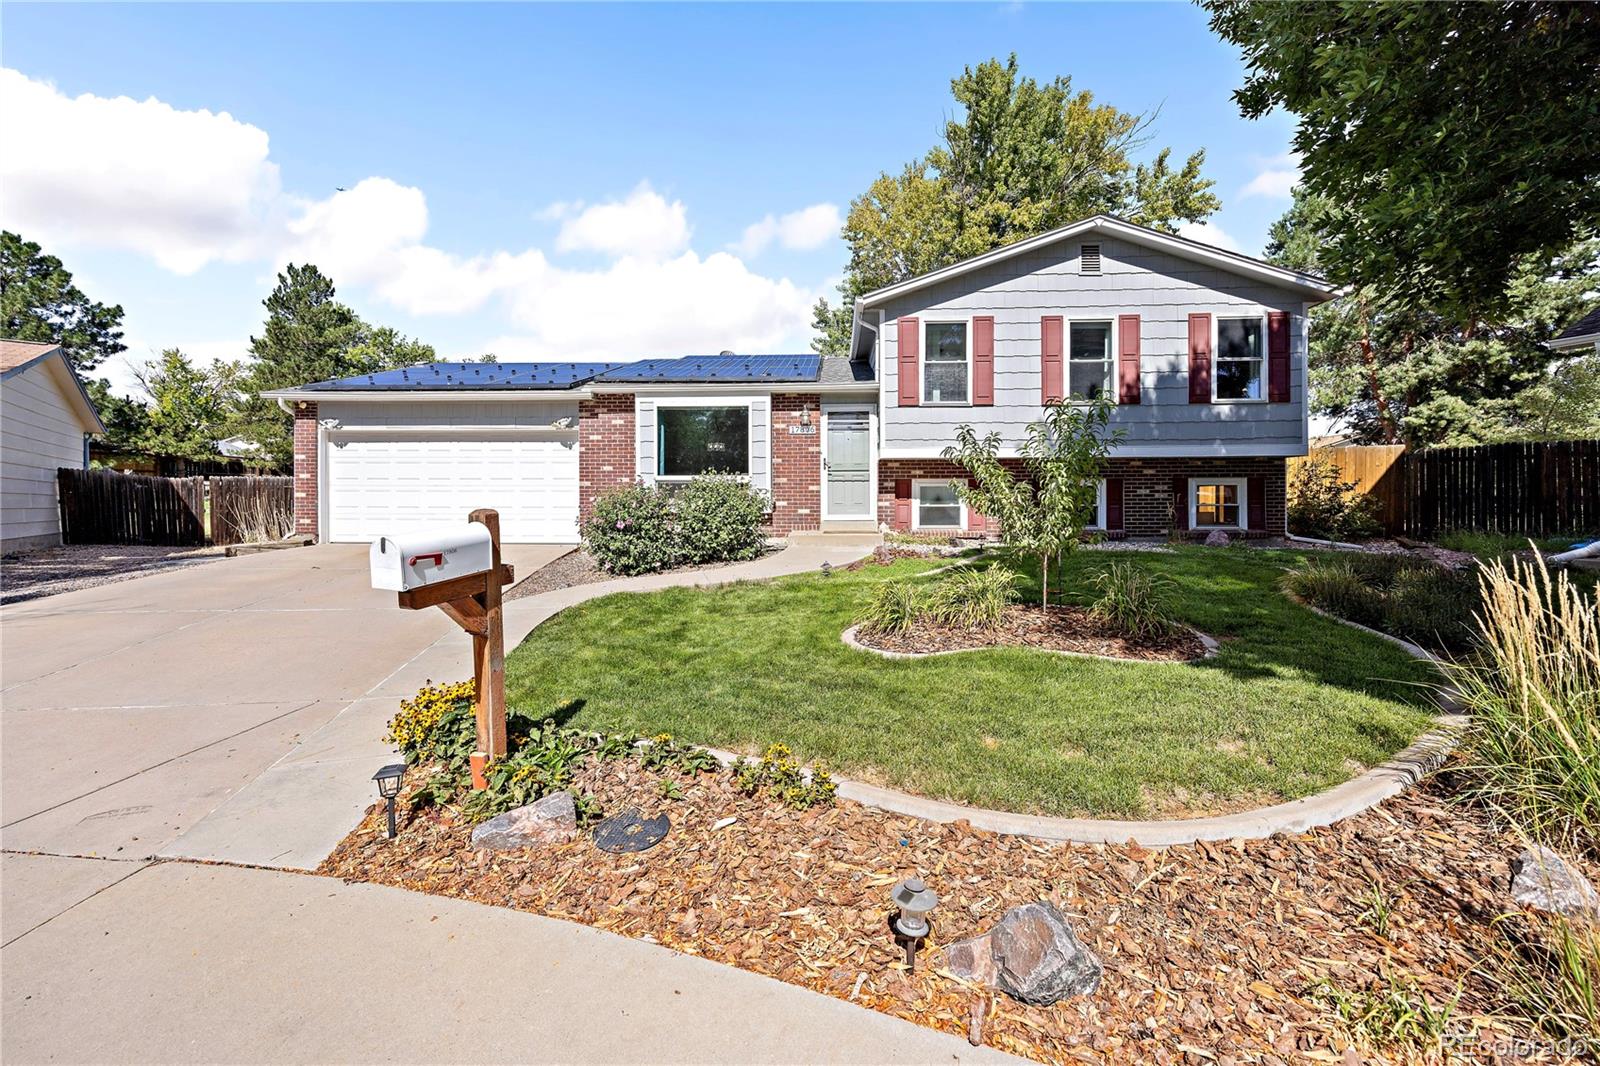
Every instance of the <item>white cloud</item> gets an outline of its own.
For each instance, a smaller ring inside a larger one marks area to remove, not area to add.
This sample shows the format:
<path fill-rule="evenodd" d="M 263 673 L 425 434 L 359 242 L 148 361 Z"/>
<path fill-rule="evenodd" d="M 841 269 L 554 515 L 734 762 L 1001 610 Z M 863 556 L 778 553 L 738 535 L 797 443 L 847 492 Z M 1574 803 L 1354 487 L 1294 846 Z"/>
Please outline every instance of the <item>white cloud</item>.
<path fill-rule="evenodd" d="M 563 222 L 555 243 L 558 251 L 590 251 L 613 255 L 670 256 L 687 248 L 690 236 L 686 208 L 681 201 L 669 202 L 651 188 L 648 182 L 643 182 L 624 200 L 607 202 L 584 207 Z M 570 205 L 552 205 L 566 210 Z"/>
<path fill-rule="evenodd" d="M 1234 252 L 1242 252 L 1241 247 L 1235 239 L 1214 223 L 1197 222 L 1186 222 L 1179 227 L 1177 232 L 1179 236 Z"/>
<path fill-rule="evenodd" d="M 1299 180 L 1299 159 L 1292 152 L 1262 161 L 1262 169 L 1244 186 L 1239 195 L 1241 199 L 1256 197 L 1272 199 L 1290 199 Z"/>
<path fill-rule="evenodd" d="M 842 224 L 839 208 L 831 203 L 820 203 L 780 216 L 769 214 L 746 228 L 740 241 L 730 247 L 747 257 L 757 255 L 776 241 L 784 248 L 794 250 L 810 250 L 820 247 L 839 234 Z"/>
<path fill-rule="evenodd" d="M 90 244 L 141 252 L 175 273 L 190 274 L 215 260 L 240 261 L 262 254 L 261 237 L 281 203 L 278 166 L 269 161 L 267 132 L 220 112 L 179 110 L 153 98 L 137 101 L 127 97 L 65 96 L 51 84 L 0 68 L 0 109 L 4 110 L 7 150 L 0 154 L 0 219 L 26 236 L 52 245 Z"/>

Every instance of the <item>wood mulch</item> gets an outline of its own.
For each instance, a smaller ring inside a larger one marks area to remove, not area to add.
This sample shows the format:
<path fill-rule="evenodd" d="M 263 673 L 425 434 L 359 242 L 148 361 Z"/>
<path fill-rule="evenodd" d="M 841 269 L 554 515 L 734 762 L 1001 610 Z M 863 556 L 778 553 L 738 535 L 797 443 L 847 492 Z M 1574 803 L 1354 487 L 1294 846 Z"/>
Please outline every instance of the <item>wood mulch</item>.
<path fill-rule="evenodd" d="M 522 852 L 475 853 L 466 823 L 446 810 L 428 809 L 405 816 L 396 842 L 386 842 L 378 805 L 318 869 L 321 874 L 451 896 L 580 922 L 770 976 L 963 1037 L 979 1011 L 983 1043 L 1040 1061 L 1199 1063 L 1366 1062 L 1389 1055 L 1353 1041 L 1316 992 L 1325 979 L 1348 991 L 1375 986 L 1383 973 L 1409 980 L 1436 1006 L 1457 1002 L 1452 1025 L 1509 1027 L 1480 1017 L 1491 1000 L 1474 966 L 1487 949 L 1491 919 L 1507 907 L 1507 862 L 1518 849 L 1475 810 L 1452 807 L 1438 777 L 1355 818 L 1299 836 L 1166 848 L 1053 844 L 886 813 L 850 802 L 800 813 L 735 791 L 727 772 L 677 778 L 682 794 L 662 800 L 660 776 L 630 760 L 585 765 L 576 784 L 610 813 L 629 805 L 670 815 L 672 830 L 653 850 L 623 856 L 601 852 L 587 839 Z M 930 948 L 988 929 L 1014 904 L 1054 900 L 1106 967 L 1098 992 L 1048 1008 L 1026 1006 L 941 973 L 938 952 L 927 950 L 909 976 L 888 931 L 888 894 L 897 880 L 916 873 L 940 894 Z M 1379 935 L 1370 905 L 1375 888 L 1393 898 L 1386 935 Z"/>
<path fill-rule="evenodd" d="M 502 599 L 508 600 L 522 598 L 571 587 L 613 580 L 619 580 L 621 576 L 603 571 L 588 552 L 580 547 L 543 566 L 505 592 Z M 673 573 L 717 569 L 741 564 L 735 562 L 702 564 L 670 568 L 657 573 Z"/>
<path fill-rule="evenodd" d="M 920 654 L 998 647 L 1025 647 L 1144 661 L 1188 661 L 1203 657 L 1206 648 L 1195 634 L 1186 630 L 1165 638 L 1130 638 L 1093 619 L 1084 609 L 1070 606 L 1051 606 L 1048 611 L 1036 606 L 1013 605 L 1007 608 L 999 626 L 993 629 L 969 629 L 944 625 L 922 618 L 904 633 L 856 632 L 857 641 L 870 648 L 890 652 Z"/>

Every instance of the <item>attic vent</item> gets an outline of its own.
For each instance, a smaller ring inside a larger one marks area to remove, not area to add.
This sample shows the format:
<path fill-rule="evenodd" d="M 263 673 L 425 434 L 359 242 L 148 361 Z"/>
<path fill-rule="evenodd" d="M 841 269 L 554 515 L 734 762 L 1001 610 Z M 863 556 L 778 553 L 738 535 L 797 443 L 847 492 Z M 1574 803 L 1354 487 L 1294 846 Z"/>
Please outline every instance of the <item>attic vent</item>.
<path fill-rule="evenodd" d="M 1080 273 L 1086 275 L 1101 275 L 1101 249 L 1099 244 L 1083 244 L 1080 250 Z"/>

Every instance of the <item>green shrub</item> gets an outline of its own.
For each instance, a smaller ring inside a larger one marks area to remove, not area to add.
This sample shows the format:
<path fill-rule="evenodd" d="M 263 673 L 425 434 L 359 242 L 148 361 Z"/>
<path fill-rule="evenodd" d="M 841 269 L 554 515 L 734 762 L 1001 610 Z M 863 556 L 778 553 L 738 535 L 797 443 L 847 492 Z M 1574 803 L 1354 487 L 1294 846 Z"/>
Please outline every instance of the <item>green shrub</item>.
<path fill-rule="evenodd" d="M 1600 1056 L 1600 927 L 1581 920 L 1513 912 L 1495 919 L 1496 937 L 1483 972 L 1498 996 L 1497 1010 L 1556 1040 L 1574 1042 L 1577 1059 Z"/>
<path fill-rule="evenodd" d="M 1475 620 L 1481 640 L 1477 653 L 1451 664 L 1451 679 L 1471 718 L 1464 746 L 1472 793 L 1498 810 L 1526 836 L 1600 857 L 1600 600 L 1577 589 L 1563 572 L 1552 575 L 1542 561 L 1530 564 L 1491 565 L 1482 572 L 1482 606 Z"/>
<path fill-rule="evenodd" d="M 762 553 L 765 540 L 762 525 L 767 509 L 765 497 L 740 478 L 724 475 L 706 475 L 693 479 L 672 495 L 671 502 L 676 518 L 677 553 L 681 563 L 698 564 L 754 559 Z"/>
<path fill-rule="evenodd" d="M 1006 609 L 1019 598 L 1016 572 L 1000 564 L 981 569 L 966 567 L 953 571 L 934 585 L 924 601 L 924 611 L 928 616 L 945 625 L 967 629 L 993 629 L 999 625 Z"/>
<path fill-rule="evenodd" d="M 870 633 L 902 633 L 908 631 L 923 613 L 924 596 L 921 590 L 909 582 L 899 581 L 879 585 L 872 590 L 867 605 L 856 620 L 862 631 Z"/>
<path fill-rule="evenodd" d="M 1474 635 L 1472 618 L 1481 605 L 1476 572 L 1456 572 L 1443 567 L 1433 566 L 1399 571 L 1387 595 L 1383 629 L 1396 635 L 1453 652 L 1464 651 L 1472 646 Z"/>
<path fill-rule="evenodd" d="M 1172 614 L 1169 604 L 1171 585 L 1170 579 L 1154 576 L 1131 562 L 1115 561 L 1091 576 L 1091 584 L 1100 594 L 1088 610 L 1092 618 L 1130 637 L 1145 639 L 1157 639 L 1171 635 L 1183 628 Z"/>
<path fill-rule="evenodd" d="M 676 564 L 677 552 L 671 503 L 666 493 L 655 487 L 636 484 L 614 490 L 599 497 L 595 502 L 592 514 L 583 531 L 585 545 L 602 570 L 619 575 L 634 575 L 662 570 Z"/>
<path fill-rule="evenodd" d="M 1420 572 L 1431 572 L 1445 569 L 1430 560 L 1403 553 L 1352 552 L 1341 556 L 1341 561 L 1369 587 L 1383 591 L 1391 590 L 1404 575 Z"/>
<path fill-rule="evenodd" d="M 1382 531 L 1375 514 L 1375 505 L 1371 498 L 1357 491 L 1355 483 L 1342 480 L 1338 466 L 1329 460 L 1318 458 L 1300 464 L 1287 484 L 1288 530 L 1297 535 L 1331 540 L 1346 541 L 1370 538 Z"/>
<path fill-rule="evenodd" d="M 1321 562 L 1311 562 L 1286 575 L 1285 584 L 1289 591 L 1302 600 L 1339 618 L 1380 629 L 1383 621 L 1384 598 L 1382 592 L 1369 586 L 1344 560 Z"/>

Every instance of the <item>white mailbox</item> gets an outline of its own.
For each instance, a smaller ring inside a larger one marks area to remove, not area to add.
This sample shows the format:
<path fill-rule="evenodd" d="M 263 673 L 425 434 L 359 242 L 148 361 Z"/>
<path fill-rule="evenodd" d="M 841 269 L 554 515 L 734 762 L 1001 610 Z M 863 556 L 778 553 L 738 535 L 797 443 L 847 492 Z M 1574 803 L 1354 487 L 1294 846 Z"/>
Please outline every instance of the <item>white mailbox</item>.
<path fill-rule="evenodd" d="M 372 587 L 376 589 L 406 591 L 490 570 L 493 564 L 493 551 L 490 532 L 486 526 L 474 522 L 443 526 L 395 537 L 380 537 L 372 543 L 369 554 Z"/>

